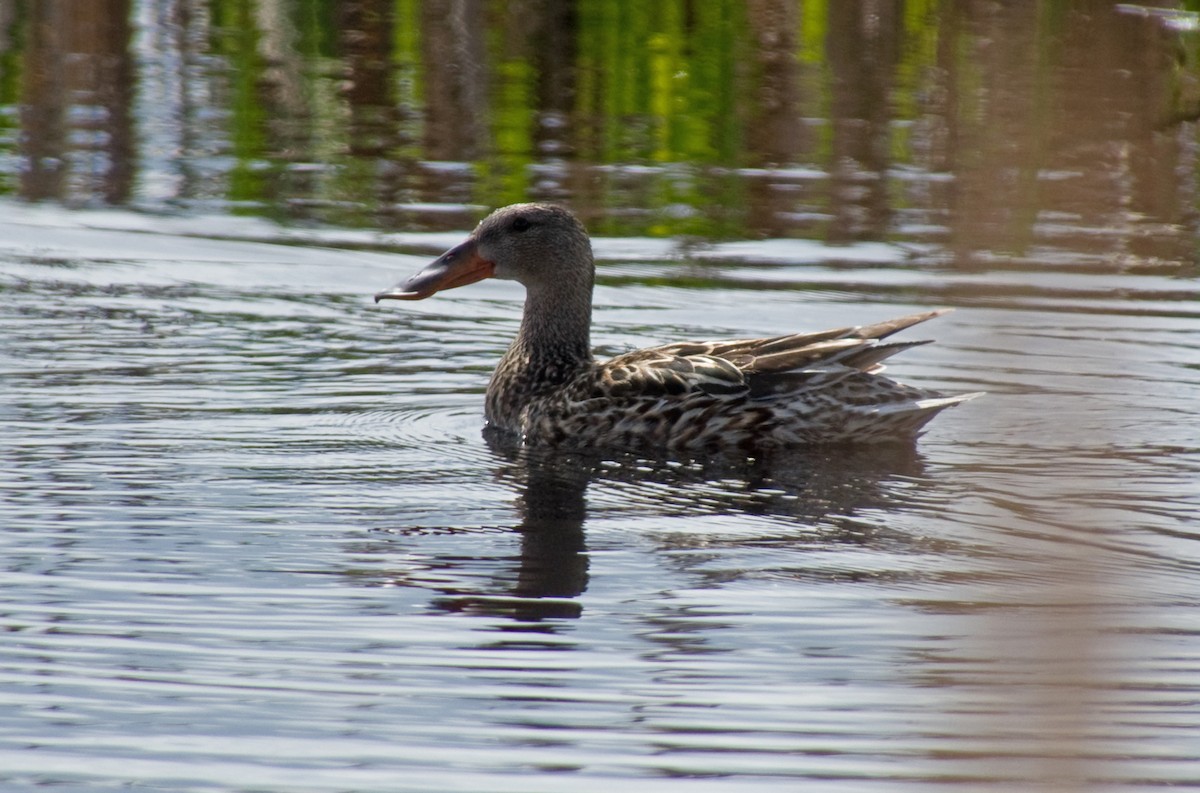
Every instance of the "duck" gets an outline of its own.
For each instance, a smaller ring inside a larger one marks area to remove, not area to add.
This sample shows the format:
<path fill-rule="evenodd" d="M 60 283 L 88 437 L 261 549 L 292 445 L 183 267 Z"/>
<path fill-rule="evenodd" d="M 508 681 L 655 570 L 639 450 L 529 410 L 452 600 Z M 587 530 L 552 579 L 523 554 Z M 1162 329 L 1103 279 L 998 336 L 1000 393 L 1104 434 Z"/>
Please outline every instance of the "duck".
<path fill-rule="evenodd" d="M 483 219 L 469 236 L 402 283 L 374 295 L 374 300 L 419 300 L 487 278 L 514 280 L 523 285 L 527 294 L 518 332 L 495 369 L 486 390 L 484 411 L 487 428 L 532 446 L 558 445 L 692 451 L 731 449 L 751 452 L 781 447 L 913 441 L 936 414 L 981 394 L 950 395 L 898 382 L 881 374 L 885 358 L 928 341 L 887 341 L 893 334 L 949 312 L 941 308 L 872 324 L 762 338 L 679 342 L 626 352 L 607 360 L 596 360 L 590 345 L 595 264 L 590 238 L 582 222 L 568 209 L 553 203 L 522 203 L 499 208 Z"/>

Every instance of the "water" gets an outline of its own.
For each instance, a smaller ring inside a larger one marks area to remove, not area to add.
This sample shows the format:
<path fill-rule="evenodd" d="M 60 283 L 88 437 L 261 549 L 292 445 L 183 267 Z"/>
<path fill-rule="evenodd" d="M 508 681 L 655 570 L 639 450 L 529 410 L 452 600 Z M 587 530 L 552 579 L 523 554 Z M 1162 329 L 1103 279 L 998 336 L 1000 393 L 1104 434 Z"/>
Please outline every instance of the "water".
<path fill-rule="evenodd" d="M 941 780 L 979 789 L 1048 778 L 1191 783 L 1195 729 L 1196 430 L 1191 417 L 1197 362 L 1188 282 L 1096 274 L 1076 276 L 1067 314 L 1049 287 L 1027 306 L 967 308 L 928 326 L 939 344 L 907 352 L 895 370 L 936 388 L 987 387 L 989 396 L 941 416 L 916 452 L 818 452 L 747 464 L 530 454 L 488 445 L 478 415 L 488 368 L 515 327 L 519 295 L 492 282 L 398 311 L 370 304 L 369 293 L 417 264 L 416 257 L 185 237 L 138 216 L 75 214 L 5 206 L 5 564 L 3 769 L 9 787 L 103 785 L 119 780 L 153 789 L 325 790 L 606 788 L 625 778 L 645 789 L 674 789 L 676 776 L 717 789 L 787 788 L 802 779 L 840 780 L 847 789 L 890 789 Z M 612 350 L 665 338 L 758 332 L 889 316 L 933 301 L 796 294 L 838 275 L 835 267 L 784 266 L 798 291 L 730 286 L 716 272 L 703 290 L 607 263 L 601 270 L 643 283 L 599 288 L 596 341 Z M 1107 312 L 1119 280 L 1129 311 Z M 1165 311 L 1163 292 L 1183 293 Z"/>
<path fill-rule="evenodd" d="M 536 151 L 534 197 L 563 190 L 594 228 L 600 265 L 593 340 L 603 354 L 680 339 L 762 335 L 867 322 L 947 304 L 959 310 L 905 334 L 937 343 L 904 352 L 889 369 L 899 379 L 951 392 L 989 392 L 938 417 L 916 449 L 796 450 L 756 460 L 644 457 L 515 449 L 482 433 L 482 389 L 519 320 L 521 291 L 491 280 L 417 303 L 375 305 L 369 298 L 462 237 L 478 210 L 508 195 L 478 173 L 513 165 L 501 155 L 465 156 L 472 141 L 439 139 L 389 173 L 378 151 L 332 152 L 319 174 L 370 173 L 360 192 L 333 198 L 278 153 L 220 139 L 214 120 L 245 110 L 223 92 L 224 2 L 210 31 L 199 3 L 130 4 L 137 69 L 135 168 L 106 171 L 93 139 L 61 162 L 101 162 L 46 191 L 18 147 L 2 165 L 12 177 L 0 210 L 0 785 L 5 790 L 314 791 L 798 790 L 881 791 L 1141 790 L 1200 787 L 1200 635 L 1194 614 L 1200 565 L 1200 317 L 1194 260 L 1195 130 L 1190 122 L 1148 131 L 1132 114 L 1169 62 L 1144 58 L 1129 78 L 1131 42 L 1190 54 L 1185 11 L 1026 17 L 1014 9 L 956 7 L 929 29 L 958 35 L 995 69 L 921 82 L 931 103 L 912 118 L 877 119 L 901 151 L 877 173 L 844 118 L 828 163 L 801 147 L 784 166 L 749 162 L 770 147 L 762 139 L 724 164 L 638 160 L 639 128 L 614 163 Z M 1044 76 L 1059 89 L 1047 132 L 1023 114 L 1028 59 L 1012 57 L 1044 27 L 1062 38 Z M 262 66 L 275 81 L 323 91 L 330 64 L 281 57 Z M 288 46 L 286 4 L 251 4 L 266 48 Z M 875 4 L 829 8 L 830 42 L 883 32 L 844 11 Z M 958 117 L 937 104 L 935 87 L 973 87 Z M 179 118 L 148 98 L 183 95 L 208 110 Z M 0 2 L 0 21 L 22 19 L 60 6 Z M 878 72 L 904 83 L 908 54 Z M 181 139 L 204 142 L 174 158 L 161 154 Z M 262 192 L 240 193 L 247 173 L 260 175 Z M 850 75 L 832 48 L 825 67 Z"/>

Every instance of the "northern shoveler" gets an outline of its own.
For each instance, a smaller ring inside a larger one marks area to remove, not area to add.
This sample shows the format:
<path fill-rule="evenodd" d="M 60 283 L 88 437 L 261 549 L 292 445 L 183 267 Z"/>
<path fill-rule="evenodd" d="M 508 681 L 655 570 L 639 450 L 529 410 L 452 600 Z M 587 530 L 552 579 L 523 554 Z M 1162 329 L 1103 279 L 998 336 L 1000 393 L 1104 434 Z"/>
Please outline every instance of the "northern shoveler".
<path fill-rule="evenodd" d="M 487 388 L 485 413 L 488 424 L 519 436 L 525 443 L 684 449 L 780 447 L 790 445 L 911 440 L 937 412 L 978 395 L 948 395 L 899 383 L 881 375 L 883 359 L 925 341 L 883 342 L 891 334 L 947 312 L 936 310 L 864 326 L 755 339 L 679 343 L 633 351 L 600 363 L 593 357 L 589 342 L 595 265 L 589 237 L 582 223 L 569 211 L 553 204 L 529 203 L 500 208 L 482 221 L 470 236 L 399 286 L 376 294 L 375 299 L 417 300 L 489 277 L 515 280 L 526 286 L 527 296 L 519 332 L 497 367 Z"/>

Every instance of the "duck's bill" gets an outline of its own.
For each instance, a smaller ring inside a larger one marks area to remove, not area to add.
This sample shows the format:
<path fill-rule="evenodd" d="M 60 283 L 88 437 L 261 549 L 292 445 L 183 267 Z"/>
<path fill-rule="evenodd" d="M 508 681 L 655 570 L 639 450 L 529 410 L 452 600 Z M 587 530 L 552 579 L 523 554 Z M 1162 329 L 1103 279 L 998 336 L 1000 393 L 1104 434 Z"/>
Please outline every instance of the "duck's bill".
<path fill-rule="evenodd" d="M 377 293 L 374 297 L 376 302 L 387 299 L 416 300 L 427 298 L 437 292 L 469 284 L 493 276 L 495 271 L 494 263 L 481 257 L 474 240 L 468 240 L 451 249 L 406 281 L 390 289 Z"/>

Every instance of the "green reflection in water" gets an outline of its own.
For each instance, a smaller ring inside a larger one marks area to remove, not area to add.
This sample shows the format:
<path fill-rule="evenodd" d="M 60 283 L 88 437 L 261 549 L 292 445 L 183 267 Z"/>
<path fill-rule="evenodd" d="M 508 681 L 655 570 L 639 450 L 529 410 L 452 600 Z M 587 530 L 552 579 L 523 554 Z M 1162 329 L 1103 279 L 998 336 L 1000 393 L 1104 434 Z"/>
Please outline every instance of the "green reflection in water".
<path fill-rule="evenodd" d="M 75 204 L 121 203 L 144 183 L 172 206 L 262 213 L 284 220 L 386 228 L 462 228 L 487 207 L 531 198 L 569 200 L 599 233 L 703 237 L 803 236 L 838 242 L 896 239 L 905 214 L 930 227 L 966 219 L 973 237 L 1004 224 L 986 245 L 1011 253 L 1027 249 L 1048 206 L 1081 214 L 1043 174 L 1134 168 L 1137 189 L 1113 209 L 1148 204 L 1146 214 L 1175 222 L 1192 187 L 1169 182 L 1189 176 L 1188 148 L 1154 132 L 1151 124 L 1196 117 L 1198 35 L 1165 27 L 1159 17 L 1065 2 L 980 6 L 931 0 L 897 2 L 616 0 L 422 3 L 416 0 L 225 0 L 130 4 L 128 0 L 0 0 L 0 191 Z M 102 80 L 62 65 L 127 63 L 131 81 L 163 80 L 149 95 L 165 97 L 152 120 L 129 111 L 130 92 L 103 91 Z M 179 154 L 149 156 L 135 149 L 148 136 Z M 95 19 L 132 19 L 101 31 Z M 1108 136 L 1086 154 L 1094 129 Z M 1108 151 L 1132 152 L 1119 163 Z"/>
<path fill-rule="evenodd" d="M 21 52 L 25 49 L 23 38 L 22 9 L 17 5 L 6 10 L 0 17 L 0 156 L 16 159 L 20 133 L 19 114 L 21 87 L 23 76 Z M 0 169 L 0 194 L 10 194 L 18 189 L 17 175 L 12 169 Z"/>
<path fill-rule="evenodd" d="M 528 195 L 530 170 L 533 160 L 533 132 L 536 121 L 534 110 L 534 69 L 527 59 L 520 57 L 507 57 L 497 61 L 490 134 L 493 141 L 493 156 L 478 163 L 480 203 L 498 205 L 520 202 Z"/>
<path fill-rule="evenodd" d="M 214 51 L 226 60 L 230 66 L 229 129 L 231 152 L 235 163 L 228 175 L 228 197 L 232 204 L 232 211 L 261 211 L 266 198 L 266 176 L 264 172 L 269 154 L 266 124 L 268 113 L 260 93 L 266 63 L 260 55 L 261 37 L 255 16 L 255 0 L 219 0 L 213 4 Z M 253 209 L 238 206 L 243 202 L 252 203 Z"/>

